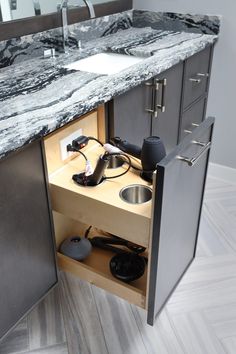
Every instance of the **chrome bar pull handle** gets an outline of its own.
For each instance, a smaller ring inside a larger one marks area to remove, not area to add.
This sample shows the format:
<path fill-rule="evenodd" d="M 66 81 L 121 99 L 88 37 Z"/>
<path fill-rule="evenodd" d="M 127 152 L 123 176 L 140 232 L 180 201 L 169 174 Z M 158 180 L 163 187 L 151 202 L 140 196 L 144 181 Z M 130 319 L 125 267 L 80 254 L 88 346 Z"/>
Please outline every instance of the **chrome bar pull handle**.
<path fill-rule="evenodd" d="M 145 82 L 145 86 L 150 87 L 154 87 L 154 84 L 151 82 Z"/>
<path fill-rule="evenodd" d="M 209 73 L 197 73 L 197 76 L 204 77 L 208 78 L 209 77 Z"/>
<path fill-rule="evenodd" d="M 152 90 L 152 107 L 150 108 L 146 108 L 145 111 L 155 116 L 156 114 L 155 107 L 154 109 L 155 103 L 156 98 L 153 96 L 156 96 L 156 92 L 157 91 L 153 92 L 155 90 Z M 153 82 L 152 81 L 150 82 L 145 82 L 145 86 L 148 88 L 155 89 L 155 86 Z"/>
<path fill-rule="evenodd" d="M 184 132 L 188 134 L 192 134 L 192 131 L 187 129 L 184 129 Z"/>
<path fill-rule="evenodd" d="M 161 102 L 160 104 L 156 104 L 157 109 L 164 113 L 166 109 L 166 92 L 167 80 L 165 77 L 164 79 L 156 80 L 156 91 L 159 91 L 161 86 L 162 91 L 161 94 Z"/>
<path fill-rule="evenodd" d="M 189 80 L 189 81 L 194 83 L 196 84 L 200 84 L 202 82 L 202 78 L 207 78 L 209 77 L 209 73 L 197 73 L 194 77 L 190 77 Z"/>
<path fill-rule="evenodd" d="M 187 157 L 178 155 L 176 158 L 182 161 L 187 163 L 190 167 L 194 166 L 201 158 L 210 148 L 211 146 L 211 142 L 205 143 L 200 142 L 196 141 L 192 141 L 192 143 L 198 145 L 202 147 L 202 148 L 198 154 L 192 158 L 191 159 Z"/>
<path fill-rule="evenodd" d="M 151 114 L 154 114 L 156 112 L 152 109 L 147 109 L 149 108 L 145 109 L 145 111 Z"/>
<path fill-rule="evenodd" d="M 189 81 L 196 84 L 199 84 L 203 81 L 201 79 L 197 78 L 191 78 L 193 77 L 189 78 Z"/>

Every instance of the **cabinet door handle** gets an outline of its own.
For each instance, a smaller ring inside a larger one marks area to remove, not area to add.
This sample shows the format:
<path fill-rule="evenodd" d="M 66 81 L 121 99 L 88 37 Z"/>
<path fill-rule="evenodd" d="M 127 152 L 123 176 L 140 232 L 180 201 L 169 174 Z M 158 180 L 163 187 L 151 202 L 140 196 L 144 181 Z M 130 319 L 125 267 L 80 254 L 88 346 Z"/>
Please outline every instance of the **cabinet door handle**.
<path fill-rule="evenodd" d="M 165 112 L 166 108 L 166 92 L 167 80 L 165 77 L 164 79 L 156 80 L 156 91 L 159 91 L 161 86 L 161 102 L 160 104 L 156 104 L 157 110 L 159 110 L 163 113 Z"/>
<path fill-rule="evenodd" d="M 199 84 L 202 82 L 202 78 L 207 78 L 209 77 L 209 73 L 197 73 L 194 77 L 190 77 L 189 80 L 189 81 L 194 83 Z"/>
<path fill-rule="evenodd" d="M 154 87 L 154 84 L 151 82 L 145 82 L 145 86 L 150 87 Z"/>
<path fill-rule="evenodd" d="M 209 73 L 197 73 L 197 76 L 204 77 L 208 78 L 209 77 Z"/>
<path fill-rule="evenodd" d="M 193 132 L 192 131 L 188 129 L 184 129 L 184 132 L 188 134 L 192 134 Z"/>
<path fill-rule="evenodd" d="M 146 108 L 145 111 L 155 116 L 155 118 L 157 113 L 155 109 L 156 95 L 156 87 L 153 82 L 146 82 L 145 85 L 147 88 L 151 88 L 152 90 L 152 107 L 150 108 Z"/>
<path fill-rule="evenodd" d="M 195 83 L 196 84 L 200 84 L 202 80 L 198 78 L 191 78 L 193 77 L 189 78 L 189 81 Z"/>
<path fill-rule="evenodd" d="M 182 156 L 178 155 L 176 158 L 182 161 L 187 163 L 190 167 L 194 166 L 201 158 L 210 148 L 211 146 L 211 142 L 205 143 L 200 142 L 196 141 L 192 141 L 192 143 L 197 145 L 202 146 L 202 148 L 198 154 L 192 158 L 191 159 L 184 156 Z"/>
<path fill-rule="evenodd" d="M 152 102 L 152 106 L 151 108 L 145 108 L 145 111 L 151 114 L 154 114 L 155 116 L 155 109 L 153 108 L 154 104 L 153 102 Z M 155 89 L 155 86 L 153 82 L 145 82 L 145 86 L 148 88 Z M 155 101 L 154 100 L 152 96 L 152 98 L 152 101 Z M 152 89 L 152 95 L 153 97 L 153 91 Z"/>
<path fill-rule="evenodd" d="M 146 82 L 145 85 L 146 86 L 154 89 L 153 96 L 153 103 L 151 108 L 144 109 L 147 110 L 145 111 L 151 114 L 156 118 L 158 117 L 158 111 L 160 111 L 163 113 L 165 112 L 166 108 L 165 100 L 166 96 L 166 91 L 167 79 L 165 78 L 163 79 L 159 79 L 155 80 L 155 84 L 154 84 L 150 82 Z M 159 103 L 157 103 L 157 94 L 159 91 L 161 87 L 161 102 Z"/>

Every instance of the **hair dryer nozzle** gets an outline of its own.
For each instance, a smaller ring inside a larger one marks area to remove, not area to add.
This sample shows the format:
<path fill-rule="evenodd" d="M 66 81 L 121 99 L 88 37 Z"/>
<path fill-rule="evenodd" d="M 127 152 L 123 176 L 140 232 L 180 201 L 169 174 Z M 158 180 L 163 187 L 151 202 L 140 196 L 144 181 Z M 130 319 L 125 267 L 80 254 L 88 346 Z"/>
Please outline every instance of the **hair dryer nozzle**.
<path fill-rule="evenodd" d="M 161 161 L 166 155 L 166 151 L 164 145 L 162 141 L 159 137 L 153 136 L 146 138 L 143 143 L 141 155 L 141 159 L 143 171 L 140 176 L 147 181 L 152 182 L 152 176 L 154 171 L 155 171 L 157 163 Z"/>

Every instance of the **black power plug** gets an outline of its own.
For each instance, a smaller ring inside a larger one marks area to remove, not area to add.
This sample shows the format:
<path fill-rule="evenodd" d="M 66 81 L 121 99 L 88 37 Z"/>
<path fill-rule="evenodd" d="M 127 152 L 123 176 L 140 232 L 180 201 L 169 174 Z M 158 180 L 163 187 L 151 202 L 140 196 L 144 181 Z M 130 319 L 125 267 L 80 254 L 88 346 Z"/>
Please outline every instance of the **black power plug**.
<path fill-rule="evenodd" d="M 89 140 L 89 138 L 85 136 L 79 136 L 79 137 L 73 140 L 72 143 L 67 145 L 67 151 L 70 152 L 75 152 L 82 149 L 83 148 L 88 144 Z"/>
<path fill-rule="evenodd" d="M 72 147 L 77 149 L 79 150 L 83 148 L 87 145 L 89 141 L 89 137 L 83 136 L 79 136 L 79 137 L 73 140 L 72 143 Z"/>

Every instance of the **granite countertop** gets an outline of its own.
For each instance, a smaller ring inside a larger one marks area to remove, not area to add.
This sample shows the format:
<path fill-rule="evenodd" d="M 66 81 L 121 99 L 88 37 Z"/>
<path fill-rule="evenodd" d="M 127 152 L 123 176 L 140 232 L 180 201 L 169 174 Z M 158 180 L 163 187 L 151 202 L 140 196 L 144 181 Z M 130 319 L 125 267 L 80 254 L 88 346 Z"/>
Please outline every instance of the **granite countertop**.
<path fill-rule="evenodd" d="M 55 59 L 48 59 L 36 58 L 4 68 L 0 70 L 0 99 L 1 103 L 0 118 L 0 158 L 41 137 L 45 136 L 60 127 L 104 103 L 155 76 L 203 49 L 217 40 L 217 35 L 157 30 L 150 27 L 138 28 L 132 27 L 101 38 L 88 41 L 82 50 L 75 49 L 70 51 L 69 55 L 61 54 Z M 64 65 L 84 57 L 104 51 L 109 51 L 117 53 L 125 53 L 129 55 L 142 56 L 144 60 L 116 74 L 108 76 L 76 71 L 69 71 L 63 68 Z"/>

